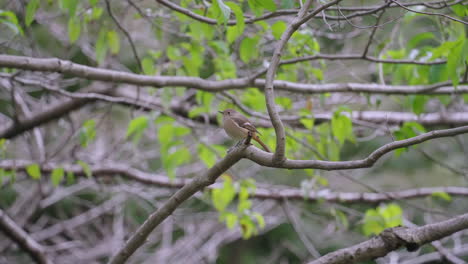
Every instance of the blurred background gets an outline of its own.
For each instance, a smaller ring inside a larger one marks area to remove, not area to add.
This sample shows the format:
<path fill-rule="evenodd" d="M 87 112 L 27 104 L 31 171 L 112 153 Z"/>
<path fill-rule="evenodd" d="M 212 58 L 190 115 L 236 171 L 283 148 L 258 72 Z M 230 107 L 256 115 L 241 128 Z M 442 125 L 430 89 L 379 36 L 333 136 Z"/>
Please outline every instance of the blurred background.
<path fill-rule="evenodd" d="M 67 0 L 0 0 L 0 54 L 17 56 L 11 60 L 47 64 L 33 58 L 57 58 L 92 67 L 90 73 L 100 68 L 152 76 L 198 77 L 215 81 L 250 77 L 250 83 L 223 90 L 200 89 L 197 85 L 173 83 L 159 87 L 121 81 L 105 81 L 60 71 L 29 71 L 22 67 L 11 67 L 0 57 L 0 203 L 1 215 L 0 263 L 41 263 L 41 259 L 12 240 L 10 220 L 36 242 L 39 253 L 53 263 L 104 263 L 119 250 L 136 229 L 175 192 L 194 177 L 204 173 L 236 143 L 225 134 L 218 111 L 233 107 L 250 118 L 261 133 L 262 140 L 274 150 L 276 139 L 267 113 L 263 89 L 265 74 L 279 39 L 300 8 L 300 1 L 231 1 Z M 468 8 L 466 1 L 370 1 L 344 0 L 317 14 L 295 32 L 284 49 L 275 82 L 276 104 L 286 128 L 287 158 L 343 161 L 363 159 L 380 146 L 434 130 L 451 128 L 468 124 L 468 98 L 467 73 L 468 43 L 466 39 Z M 303 263 L 335 250 L 361 242 L 389 227 L 423 225 L 444 220 L 466 212 L 468 191 L 468 136 L 458 135 L 434 140 L 386 154 L 372 168 L 334 171 L 266 168 L 245 159 L 234 165 L 212 185 L 188 200 L 151 233 L 146 243 L 129 259 L 130 263 Z M 397 251 L 369 263 L 449 263 L 444 254 L 468 261 L 468 240 L 466 230 L 440 240 L 440 245 L 426 245 L 415 252 Z M 311 10 L 328 2 L 313 1 Z"/>

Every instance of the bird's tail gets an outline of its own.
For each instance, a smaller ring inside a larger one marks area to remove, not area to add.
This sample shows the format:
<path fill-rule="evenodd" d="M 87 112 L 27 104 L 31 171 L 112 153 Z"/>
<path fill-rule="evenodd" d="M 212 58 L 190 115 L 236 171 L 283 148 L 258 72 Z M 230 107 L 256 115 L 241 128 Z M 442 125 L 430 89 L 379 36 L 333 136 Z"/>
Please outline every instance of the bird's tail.
<path fill-rule="evenodd" d="M 256 135 L 253 137 L 251 138 L 253 139 L 261 145 L 263 149 L 267 152 L 268 152 L 272 153 L 271 152 L 267 145 L 261 141 L 259 137 Z"/>

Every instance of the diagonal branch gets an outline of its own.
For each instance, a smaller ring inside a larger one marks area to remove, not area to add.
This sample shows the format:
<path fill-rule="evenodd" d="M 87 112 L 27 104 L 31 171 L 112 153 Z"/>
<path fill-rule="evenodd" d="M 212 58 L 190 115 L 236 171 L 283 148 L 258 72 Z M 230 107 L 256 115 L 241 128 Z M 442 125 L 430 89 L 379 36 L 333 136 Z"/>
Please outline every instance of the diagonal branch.
<path fill-rule="evenodd" d="M 0 228 L 10 239 L 18 244 L 18 246 L 28 253 L 35 262 L 41 264 L 52 264 L 52 261 L 46 256 L 44 248 L 19 226 L 15 222 L 15 221 L 8 216 L 4 211 L 0 209 Z"/>
<path fill-rule="evenodd" d="M 173 213 L 175 209 L 181 205 L 186 200 L 193 196 L 197 192 L 214 183 L 219 176 L 240 160 L 245 149 L 244 145 L 234 149 L 205 173 L 198 176 L 192 181 L 185 185 L 180 189 L 159 208 L 146 219 L 145 221 L 118 252 L 117 254 L 110 259 L 109 263 L 114 264 L 124 264 L 130 256 L 143 244 L 150 233 L 169 216 Z"/>
<path fill-rule="evenodd" d="M 445 221 L 414 228 L 398 227 L 385 230 L 379 235 L 359 244 L 330 253 L 313 261 L 308 264 L 348 264 L 370 260 L 387 255 L 389 253 L 401 247 L 406 247 L 409 251 L 417 249 L 420 246 L 430 242 L 435 241 L 459 231 L 468 228 L 468 213 Z"/>

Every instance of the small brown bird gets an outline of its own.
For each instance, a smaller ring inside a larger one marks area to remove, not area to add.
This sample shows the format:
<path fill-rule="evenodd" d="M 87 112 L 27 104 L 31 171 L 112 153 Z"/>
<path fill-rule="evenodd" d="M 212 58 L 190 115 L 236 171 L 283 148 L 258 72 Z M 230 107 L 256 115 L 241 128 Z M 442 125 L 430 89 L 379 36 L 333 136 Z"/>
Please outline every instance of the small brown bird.
<path fill-rule="evenodd" d="M 249 132 L 251 131 L 252 139 L 258 142 L 266 152 L 271 152 L 267 145 L 260 140 L 257 134 L 260 134 L 255 127 L 248 118 L 244 116 L 235 110 L 231 109 L 227 109 L 223 111 L 219 111 L 219 113 L 223 114 L 223 126 L 225 131 L 231 138 L 239 140 L 247 138 Z"/>

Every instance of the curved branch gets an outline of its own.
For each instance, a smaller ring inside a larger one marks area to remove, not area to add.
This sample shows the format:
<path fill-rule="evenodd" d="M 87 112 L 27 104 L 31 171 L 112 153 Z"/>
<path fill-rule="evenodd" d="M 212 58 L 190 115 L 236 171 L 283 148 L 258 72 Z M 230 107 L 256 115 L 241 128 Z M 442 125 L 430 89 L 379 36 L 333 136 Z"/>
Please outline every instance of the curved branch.
<path fill-rule="evenodd" d="M 248 195 L 253 198 L 279 201 L 288 200 L 295 200 L 308 202 L 325 201 L 332 203 L 352 204 L 353 203 L 363 203 L 376 204 L 393 200 L 413 199 L 431 196 L 435 193 L 445 192 L 450 195 L 468 197 L 468 188 L 452 186 L 444 187 L 426 187 L 379 193 L 371 192 L 337 192 L 326 189 L 317 191 L 310 190 L 310 191 L 289 187 L 280 187 L 272 185 L 270 186 L 260 186 L 256 187 L 253 193 Z M 147 185 L 157 186 L 167 188 L 180 188 L 190 183 L 193 180 L 178 178 L 172 180 L 166 175 L 162 175 L 150 173 L 127 166 L 120 163 L 104 163 L 106 164 L 91 165 L 90 170 L 93 177 L 105 177 L 111 175 L 119 175 L 131 180 Z M 40 168 L 43 173 L 50 173 L 56 168 L 62 168 L 66 171 L 73 172 L 76 176 L 87 177 L 83 167 L 79 165 L 50 163 L 40 164 Z M 29 160 L 4 160 L 0 162 L 0 168 L 7 170 L 25 171 L 27 166 L 36 162 Z M 222 187 L 222 183 L 214 183 L 206 188 L 211 189 Z"/>
<path fill-rule="evenodd" d="M 429 15 L 436 16 L 440 16 L 463 24 L 468 25 L 468 22 L 443 14 L 439 13 L 432 13 L 420 11 L 412 9 L 409 8 L 395 0 L 389 0 L 392 2 L 396 4 L 407 11 L 419 14 Z"/>
<path fill-rule="evenodd" d="M 133 54 L 138 64 L 138 67 L 141 72 L 143 72 L 142 63 L 139 56 L 134 43 L 130 35 L 126 29 L 120 24 L 118 20 L 114 15 L 112 11 L 112 9 L 110 5 L 109 0 L 105 0 L 106 9 L 109 15 L 116 25 L 123 33 L 127 39 L 129 43 Z"/>
<path fill-rule="evenodd" d="M 218 177 L 236 163 L 242 158 L 242 154 L 245 149 L 244 147 L 239 147 L 234 149 L 205 173 L 198 176 L 192 181 L 185 185 L 172 196 L 160 207 L 148 217 L 145 221 L 117 253 L 117 254 L 110 259 L 109 263 L 114 264 L 122 264 L 143 244 L 150 233 L 169 216 L 172 214 L 177 207 L 186 200 L 205 187 L 213 184 Z"/>
<path fill-rule="evenodd" d="M 19 226 L 15 222 L 15 221 L 8 216 L 1 208 L 0 211 L 0 229 L 13 241 L 18 244 L 18 246 L 28 253 L 35 262 L 41 264 L 52 264 L 52 261 L 46 256 L 44 248 Z"/>
<path fill-rule="evenodd" d="M 385 154 L 397 149 L 412 146 L 435 138 L 448 137 L 468 133 L 468 126 L 464 126 L 455 128 L 440 130 L 434 130 L 430 132 L 422 134 L 418 136 L 399 141 L 395 141 L 382 146 L 371 153 L 367 158 L 353 161 L 333 161 L 311 160 L 293 160 L 287 159 L 280 164 L 272 162 L 273 154 L 264 152 L 252 147 L 247 148 L 246 158 L 247 158 L 258 164 L 269 167 L 285 168 L 290 169 L 313 169 L 334 170 L 338 170 L 362 168 L 366 168 L 370 167 L 378 161 Z"/>
<path fill-rule="evenodd" d="M 253 86 L 262 89 L 265 85 L 265 80 L 261 79 L 257 79 L 251 82 L 249 78 L 241 78 L 216 81 L 208 80 L 197 77 L 181 76 L 151 76 L 87 66 L 55 58 L 35 58 L 23 56 L 0 55 L 0 67 L 4 67 L 35 71 L 50 72 L 58 72 L 90 80 L 124 83 L 143 86 L 165 87 L 170 86 L 185 87 L 214 92 L 218 92 L 226 90 L 243 89 Z M 356 83 L 307 84 L 276 80 L 273 82 L 275 89 L 292 92 L 309 94 L 320 93 L 346 92 L 359 93 L 394 94 L 461 94 L 468 93 L 468 86 L 461 84 L 468 84 L 462 81 L 456 90 L 449 81 L 428 85 L 387 85 Z"/>
<path fill-rule="evenodd" d="M 282 35 L 273 53 L 266 75 L 264 92 L 265 94 L 267 109 L 276 134 L 276 148 L 273 157 L 273 163 L 281 163 L 285 158 L 285 142 L 286 138 L 284 128 L 275 104 L 274 83 L 275 76 L 280 62 L 282 52 L 292 34 L 303 24 L 320 12 L 325 9 L 340 2 L 342 0 L 336 0 L 321 6 L 317 8 L 309 14 L 306 14 L 313 0 L 307 0 L 305 4 L 303 5 L 296 18 L 291 21 Z"/>
<path fill-rule="evenodd" d="M 403 227 L 398 227 L 384 230 L 380 235 L 358 244 L 347 248 L 341 249 L 323 256 L 313 261 L 308 264 L 347 264 L 365 261 L 385 256 L 392 251 L 404 246 L 410 251 L 415 249 L 420 246 L 430 242 L 435 241 L 459 231 L 468 228 L 468 213 L 448 220 L 433 224 L 429 224 L 424 226 L 411 228 Z"/>
<path fill-rule="evenodd" d="M 174 11 L 185 15 L 200 22 L 214 25 L 219 24 L 217 20 L 200 15 L 178 5 L 166 0 L 157 0 L 155 1 Z M 395 4 L 391 4 L 389 5 L 385 4 L 378 6 L 350 7 L 344 7 L 340 8 L 341 11 L 355 12 L 345 17 L 347 18 L 345 19 L 372 14 L 386 8 L 394 8 L 399 6 Z M 266 13 L 258 17 L 244 19 L 246 24 L 252 24 L 259 21 L 282 16 L 296 15 L 299 11 L 299 9 L 287 9 L 278 11 Z M 464 0 L 459 0 L 449 4 L 445 1 L 423 2 L 408 3 L 407 6 L 424 6 L 435 9 L 439 9 L 448 6 L 454 5 L 463 1 Z M 332 20 L 343 20 L 343 16 L 337 16 L 325 15 L 325 19 Z M 231 26 L 236 25 L 237 21 L 233 20 L 227 21 L 227 25 Z M 329 10 L 336 11 L 338 9 L 330 7 Z M 443 5 L 440 7 L 436 7 L 436 5 Z M 318 19 L 322 19 L 322 17 L 317 17 Z"/>

